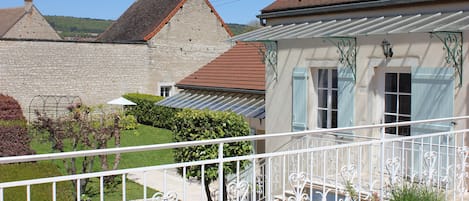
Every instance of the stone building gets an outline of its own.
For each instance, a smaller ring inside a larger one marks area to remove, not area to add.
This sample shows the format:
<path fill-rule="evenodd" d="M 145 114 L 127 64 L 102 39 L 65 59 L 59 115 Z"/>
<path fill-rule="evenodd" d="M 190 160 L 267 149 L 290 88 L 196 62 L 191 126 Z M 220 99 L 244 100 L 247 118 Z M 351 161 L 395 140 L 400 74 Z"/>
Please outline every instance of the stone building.
<path fill-rule="evenodd" d="M 79 96 L 85 104 L 92 105 L 101 104 L 120 96 L 125 93 L 134 92 L 168 96 L 177 93 L 174 84 L 230 48 L 232 44 L 226 41 L 232 34 L 212 6 L 207 0 L 139 0 L 134 3 L 108 30 L 99 37 L 99 41 L 89 42 L 46 40 L 0 39 L 0 93 L 8 94 L 18 100 L 27 114 L 32 99 L 37 95 L 56 95 Z"/>
<path fill-rule="evenodd" d="M 32 0 L 25 0 L 25 5 L 22 7 L 14 8 L 0 9 L 0 38 L 30 39 L 40 39 L 57 40 L 61 40 L 61 37 L 57 33 L 46 20 L 36 7 L 33 4 Z"/>
<path fill-rule="evenodd" d="M 98 41 L 107 42 L 146 42 L 149 48 L 149 52 L 151 67 L 148 72 L 151 80 L 155 80 L 147 83 L 146 88 L 150 89 L 151 93 L 163 96 L 170 96 L 177 93 L 174 84 L 207 63 L 211 60 L 231 47 L 231 43 L 225 42 L 233 35 L 226 24 L 222 20 L 208 0 L 138 0 L 112 25 L 98 39 Z"/>

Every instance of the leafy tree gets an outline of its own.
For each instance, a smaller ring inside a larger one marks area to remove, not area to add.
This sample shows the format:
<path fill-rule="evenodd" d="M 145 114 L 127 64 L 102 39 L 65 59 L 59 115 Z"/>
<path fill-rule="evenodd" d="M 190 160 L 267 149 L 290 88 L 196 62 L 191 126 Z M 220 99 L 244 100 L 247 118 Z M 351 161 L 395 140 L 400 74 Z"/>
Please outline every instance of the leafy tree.
<path fill-rule="evenodd" d="M 94 149 L 105 149 L 110 139 L 115 139 L 115 147 L 120 147 L 120 129 L 119 122 L 121 117 L 117 114 L 107 114 L 103 112 L 93 114 L 92 108 L 80 105 L 73 105 L 68 107 L 70 112 L 67 116 L 56 118 L 51 118 L 46 114 L 42 114 L 36 111 L 37 119 L 34 123 L 34 127 L 39 131 L 44 131 L 48 140 L 52 143 L 52 150 L 57 152 L 76 151 Z M 94 169 L 95 156 L 88 156 L 81 159 L 74 158 L 62 161 L 68 174 L 92 173 Z M 110 169 L 107 155 L 97 156 L 101 170 L 105 171 Z M 87 187 L 90 179 L 83 179 L 80 183 L 80 187 L 85 194 L 92 192 Z M 112 167 L 113 170 L 117 169 L 120 161 L 120 154 L 117 154 L 114 159 Z M 106 177 L 105 182 L 109 185 L 114 183 L 114 177 Z M 75 187 L 76 183 L 72 182 Z"/>
<path fill-rule="evenodd" d="M 34 150 L 31 150 L 29 144 L 31 140 L 28 134 L 27 130 L 25 117 L 23 115 L 22 110 L 18 102 L 12 97 L 0 94 L 0 157 L 11 156 L 25 155 L 34 154 Z"/>
<path fill-rule="evenodd" d="M 243 117 L 231 112 L 218 112 L 203 110 L 205 111 L 185 109 L 175 115 L 173 130 L 177 142 L 204 140 L 231 137 L 245 136 L 249 135 L 250 131 L 248 124 Z M 175 161 L 180 162 L 185 162 L 203 160 L 216 159 L 218 156 L 218 145 L 206 145 L 204 146 L 199 146 L 179 148 L 175 151 Z M 227 200 L 226 181 L 225 175 L 236 173 L 236 161 L 223 164 L 224 178 L 218 178 L 218 164 L 211 164 L 205 165 L 205 171 L 204 180 L 206 194 L 209 201 L 212 201 L 209 185 L 213 181 L 218 179 L 223 182 L 223 186 L 224 196 L 223 200 Z M 236 142 L 234 143 L 224 144 L 223 151 L 224 157 L 231 157 L 251 154 L 253 150 L 251 142 Z M 191 166 L 186 169 L 186 176 L 192 178 L 202 179 L 201 166 Z M 240 161 L 240 168 L 243 169 L 249 164 L 249 161 Z M 179 169 L 180 174 L 183 169 Z"/>

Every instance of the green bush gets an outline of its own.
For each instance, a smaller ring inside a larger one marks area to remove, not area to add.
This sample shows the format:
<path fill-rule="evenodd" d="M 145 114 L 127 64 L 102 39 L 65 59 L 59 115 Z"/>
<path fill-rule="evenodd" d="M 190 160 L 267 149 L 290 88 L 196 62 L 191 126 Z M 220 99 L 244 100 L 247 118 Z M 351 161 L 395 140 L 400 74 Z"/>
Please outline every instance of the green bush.
<path fill-rule="evenodd" d="M 138 123 L 136 118 L 132 115 L 124 115 L 120 121 L 119 122 L 119 127 L 125 130 L 133 130 L 137 129 Z"/>
<path fill-rule="evenodd" d="M 432 187 L 427 187 L 419 185 L 413 185 L 409 186 L 407 185 L 402 186 L 404 187 L 398 188 L 393 190 L 391 194 L 392 194 L 390 201 L 441 201 L 445 200 L 443 195 L 439 192 L 438 191 L 431 188 Z"/>
<path fill-rule="evenodd" d="M 181 111 L 181 109 L 159 106 L 155 105 L 156 102 L 161 101 L 163 97 L 146 94 L 130 93 L 123 96 L 123 97 L 136 103 L 136 106 L 130 106 L 126 107 L 126 113 L 129 114 L 134 115 L 139 123 L 156 127 L 170 129 L 172 128 L 174 117 L 177 112 Z"/>
<path fill-rule="evenodd" d="M 231 112 L 220 112 L 205 110 L 197 110 L 185 109 L 174 116 L 174 122 L 173 131 L 176 142 L 194 141 L 243 136 L 248 136 L 250 132 L 249 126 L 245 119 L 241 116 Z M 218 145 L 206 145 L 202 146 L 196 146 L 179 148 L 174 151 L 176 162 L 186 162 L 193 161 L 214 159 L 218 157 Z M 236 142 L 224 144 L 223 153 L 224 157 L 229 157 L 247 155 L 253 153 L 253 147 L 251 142 Z M 205 166 L 205 184 L 206 190 L 211 182 L 217 179 L 218 164 L 209 164 Z M 202 180 L 201 170 L 201 166 L 192 166 L 187 168 L 187 177 L 197 178 L 198 180 Z M 224 164 L 224 174 L 231 174 L 236 172 L 236 162 L 228 162 Z M 240 168 L 243 169 L 249 164 L 249 161 L 241 161 Z M 208 197 L 210 197 L 209 192 L 206 192 Z M 224 189 L 226 193 L 226 184 Z M 223 181 L 226 181 L 224 177 Z"/>

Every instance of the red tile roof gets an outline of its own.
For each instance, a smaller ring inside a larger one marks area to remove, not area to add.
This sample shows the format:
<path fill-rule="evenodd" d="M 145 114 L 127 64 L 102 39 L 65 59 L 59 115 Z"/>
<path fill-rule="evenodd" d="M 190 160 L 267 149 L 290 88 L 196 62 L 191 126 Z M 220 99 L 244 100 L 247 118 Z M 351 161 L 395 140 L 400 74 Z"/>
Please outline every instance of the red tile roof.
<path fill-rule="evenodd" d="M 103 33 L 99 36 L 98 40 L 108 42 L 131 41 L 148 41 L 160 31 L 183 6 L 188 0 L 138 0 L 129 7 L 124 14 Z M 220 17 L 208 0 L 205 0 L 206 4 L 212 11 L 229 34 L 233 35 L 229 28 Z"/>
<path fill-rule="evenodd" d="M 26 13 L 24 7 L 19 7 L 17 8 L 12 8 L 4 9 L 0 9 L 0 37 L 4 36 L 25 14 Z"/>
<path fill-rule="evenodd" d="M 348 3 L 355 2 L 364 1 L 362 0 L 276 0 L 276 1 L 262 10 L 262 13 L 264 13 L 276 11 L 293 9 L 304 8 L 322 6 L 323 6 Z"/>
<path fill-rule="evenodd" d="M 265 67 L 261 50 L 266 51 L 262 43 L 238 43 L 232 48 L 184 79 L 176 84 L 180 88 L 190 88 L 190 86 L 209 88 L 218 88 L 235 89 L 265 91 Z"/>

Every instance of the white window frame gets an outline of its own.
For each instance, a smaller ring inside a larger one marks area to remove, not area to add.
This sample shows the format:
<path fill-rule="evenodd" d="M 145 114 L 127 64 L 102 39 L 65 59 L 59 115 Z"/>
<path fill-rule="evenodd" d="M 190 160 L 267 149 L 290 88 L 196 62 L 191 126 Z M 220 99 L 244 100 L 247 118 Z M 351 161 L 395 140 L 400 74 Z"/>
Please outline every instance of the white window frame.
<path fill-rule="evenodd" d="M 169 88 L 168 95 L 169 96 L 163 96 L 164 97 L 169 97 L 173 95 L 174 89 L 174 83 L 160 82 L 159 84 L 158 82 L 158 87 L 157 94 L 158 96 L 162 96 L 162 89 L 165 88 Z"/>
<path fill-rule="evenodd" d="M 399 71 L 389 71 L 389 70 L 384 72 L 384 81 L 385 83 L 385 78 L 387 73 L 393 73 L 397 74 L 397 78 L 396 83 L 397 91 L 395 92 L 386 92 L 386 88 L 384 88 L 384 96 L 383 108 L 384 106 L 383 120 L 385 120 L 385 116 L 387 115 L 396 117 L 396 121 L 394 122 L 399 122 L 398 118 L 401 116 L 409 118 L 409 121 L 411 121 L 411 115 L 409 110 L 409 114 L 400 114 L 399 110 L 400 108 L 399 96 L 410 96 L 411 99 L 412 92 L 409 93 L 405 92 L 400 92 L 399 89 L 400 80 L 401 74 L 406 74 L 410 75 L 409 77 L 410 85 L 412 84 L 411 81 L 411 73 L 412 72 L 403 70 Z M 395 95 L 396 97 L 396 112 L 394 113 L 390 113 L 385 111 L 386 105 L 386 95 Z M 396 126 L 396 133 L 385 133 L 388 135 L 403 136 L 401 135 L 403 134 L 399 133 L 399 128 L 400 127 Z M 411 109 L 411 105 L 409 105 L 410 110 Z M 395 123 L 393 122 L 386 122 L 389 123 Z M 386 86 L 386 83 L 383 84 Z M 412 88 L 411 85 L 410 88 Z M 410 130 L 409 133 L 410 135 Z"/>
<path fill-rule="evenodd" d="M 318 111 L 327 111 L 327 124 L 326 128 L 333 128 L 332 123 L 332 113 L 334 112 L 338 115 L 338 108 L 334 109 L 332 107 L 332 101 L 333 97 L 332 96 L 334 90 L 338 95 L 338 83 L 335 83 L 337 87 L 333 88 L 332 77 L 334 76 L 332 76 L 334 69 L 337 73 L 338 69 L 336 68 L 318 68 L 316 69 L 315 84 L 315 90 L 316 98 L 312 100 L 317 101 L 317 103 L 315 109 L 317 115 L 316 116 L 316 127 L 318 128 L 322 128 L 322 123 L 319 122 L 319 116 L 320 112 Z M 328 78 L 327 88 L 324 88 L 320 87 L 319 79 L 320 73 L 318 73 L 322 70 L 326 70 Z M 327 108 L 320 107 L 319 105 L 319 101 L 320 95 L 319 90 L 322 90 L 327 92 Z M 338 100 L 336 100 L 336 104 L 338 104 Z M 339 75 L 336 75 L 336 80 L 338 79 L 337 76 Z M 337 116 L 336 118 L 336 125 L 337 123 Z"/>

